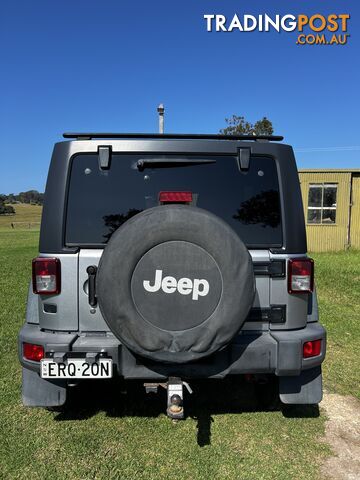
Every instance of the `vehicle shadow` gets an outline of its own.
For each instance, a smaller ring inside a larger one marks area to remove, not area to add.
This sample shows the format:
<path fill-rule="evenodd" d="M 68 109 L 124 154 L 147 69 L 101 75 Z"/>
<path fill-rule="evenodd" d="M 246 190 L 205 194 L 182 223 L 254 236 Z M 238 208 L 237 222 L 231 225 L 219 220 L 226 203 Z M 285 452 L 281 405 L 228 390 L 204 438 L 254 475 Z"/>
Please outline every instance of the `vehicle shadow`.
<path fill-rule="evenodd" d="M 220 380 L 194 380 L 189 383 L 194 392 L 190 395 L 185 391 L 185 418 L 193 418 L 197 423 L 197 444 L 202 447 L 211 444 L 211 428 L 215 416 L 221 414 L 241 414 L 247 412 L 281 412 L 286 418 L 311 418 L 319 416 L 319 406 L 306 405 L 302 406 L 288 406 L 281 404 L 278 398 L 278 386 L 275 376 L 269 382 L 259 384 L 245 381 L 243 376 L 233 377 Z M 166 390 L 160 386 L 157 394 L 151 393 L 147 395 L 141 381 L 129 381 L 125 382 L 115 379 L 110 381 L 98 381 L 84 382 L 70 390 L 69 400 L 59 413 L 54 416 L 55 421 L 74 421 L 88 419 L 100 412 L 105 412 L 108 417 L 158 417 L 166 413 Z"/>

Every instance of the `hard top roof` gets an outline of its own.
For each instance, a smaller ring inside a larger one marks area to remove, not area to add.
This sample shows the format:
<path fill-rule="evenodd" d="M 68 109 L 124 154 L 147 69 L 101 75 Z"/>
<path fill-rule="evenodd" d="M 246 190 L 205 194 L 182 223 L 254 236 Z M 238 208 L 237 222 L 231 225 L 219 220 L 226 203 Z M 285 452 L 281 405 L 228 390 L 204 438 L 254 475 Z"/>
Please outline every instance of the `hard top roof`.
<path fill-rule="evenodd" d="M 165 134 L 143 133 L 111 133 L 105 132 L 101 133 L 91 132 L 66 132 L 62 134 L 64 138 L 84 140 L 99 139 L 158 139 L 182 139 L 186 140 L 190 139 L 199 140 L 205 139 L 214 140 L 236 140 L 259 141 L 282 141 L 284 137 L 282 136 L 268 135 L 233 135 L 211 134 Z"/>

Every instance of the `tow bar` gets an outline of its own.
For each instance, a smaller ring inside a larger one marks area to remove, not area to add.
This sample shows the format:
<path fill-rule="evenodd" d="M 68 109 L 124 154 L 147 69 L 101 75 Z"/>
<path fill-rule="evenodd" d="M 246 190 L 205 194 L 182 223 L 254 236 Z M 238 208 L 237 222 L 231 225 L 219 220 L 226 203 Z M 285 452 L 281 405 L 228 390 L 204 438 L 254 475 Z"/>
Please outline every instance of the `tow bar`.
<path fill-rule="evenodd" d="M 170 377 L 166 383 L 144 383 L 146 393 L 157 393 L 159 386 L 167 390 L 167 416 L 173 420 L 176 421 L 184 418 L 184 404 L 183 406 L 184 392 L 183 387 L 185 386 L 188 392 L 192 395 L 193 391 L 187 382 L 182 380 L 178 377 Z"/>

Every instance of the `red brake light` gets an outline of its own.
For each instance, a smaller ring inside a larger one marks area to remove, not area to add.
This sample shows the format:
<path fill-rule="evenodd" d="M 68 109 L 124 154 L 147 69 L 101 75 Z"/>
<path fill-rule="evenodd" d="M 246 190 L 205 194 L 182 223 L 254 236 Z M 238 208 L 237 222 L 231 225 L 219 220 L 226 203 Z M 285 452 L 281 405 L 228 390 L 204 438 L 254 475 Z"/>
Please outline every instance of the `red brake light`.
<path fill-rule="evenodd" d="M 33 292 L 37 294 L 59 294 L 61 290 L 60 282 L 61 270 L 60 260 L 57 258 L 52 258 L 38 257 L 33 260 L 32 265 L 33 288 Z"/>
<path fill-rule="evenodd" d="M 161 191 L 159 194 L 159 202 L 164 203 L 191 203 L 193 199 L 192 196 L 192 192 L 187 191 L 183 192 L 169 191 Z"/>
<path fill-rule="evenodd" d="M 303 346 L 303 358 L 307 358 L 316 356 L 320 355 L 321 351 L 321 338 L 317 340 L 309 341 L 304 343 Z"/>
<path fill-rule="evenodd" d="M 308 257 L 304 259 L 290 259 L 288 262 L 288 293 L 309 293 L 313 291 L 314 275 L 314 261 Z"/>
<path fill-rule="evenodd" d="M 23 343 L 23 355 L 26 360 L 29 360 L 39 362 L 43 357 L 44 359 L 44 350 L 43 346 L 34 344 L 27 343 Z"/>

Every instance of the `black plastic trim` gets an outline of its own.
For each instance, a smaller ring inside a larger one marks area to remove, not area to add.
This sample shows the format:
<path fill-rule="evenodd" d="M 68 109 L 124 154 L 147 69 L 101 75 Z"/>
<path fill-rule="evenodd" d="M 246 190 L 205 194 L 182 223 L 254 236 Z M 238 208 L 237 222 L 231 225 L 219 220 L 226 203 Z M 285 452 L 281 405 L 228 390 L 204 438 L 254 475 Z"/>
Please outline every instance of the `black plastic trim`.
<path fill-rule="evenodd" d="M 196 139 L 233 140 L 244 140 L 255 141 L 259 140 L 276 141 L 281 141 L 285 138 L 283 136 L 265 135 L 232 135 L 210 134 L 162 134 L 140 133 L 111 133 L 107 132 L 99 133 L 94 132 L 90 133 L 85 132 L 81 133 L 77 132 L 65 132 L 62 137 L 69 139 L 81 139 L 85 140 L 96 139 L 151 139 Z"/>
<path fill-rule="evenodd" d="M 246 171 L 248 170 L 250 165 L 251 149 L 249 148 L 239 148 L 238 151 L 238 155 L 237 159 L 240 172 L 241 171 Z"/>
<path fill-rule="evenodd" d="M 97 266 L 92 265 L 87 267 L 88 281 L 88 301 L 91 307 L 95 307 L 97 305 L 96 286 L 96 280 Z"/>
<path fill-rule="evenodd" d="M 286 264 L 285 260 L 272 260 L 268 262 L 254 262 L 253 264 L 254 274 L 258 276 L 269 276 L 273 278 L 275 277 L 282 278 L 286 277 Z"/>
<path fill-rule="evenodd" d="M 282 323 L 286 323 L 286 305 L 272 305 L 268 308 L 252 308 L 245 322 L 259 322 Z"/>
<path fill-rule="evenodd" d="M 111 158 L 111 147 L 105 146 L 99 146 L 98 148 L 99 164 L 99 168 L 102 170 L 107 170 L 110 168 Z"/>
<path fill-rule="evenodd" d="M 45 313 L 48 313 L 53 314 L 57 313 L 57 305 L 53 304 L 44 303 L 43 309 Z"/>
<path fill-rule="evenodd" d="M 147 379 L 166 378 L 176 374 L 184 378 L 222 378 L 231 374 L 254 373 L 274 373 L 279 376 L 298 375 L 303 371 L 316 367 L 322 363 L 326 354 L 326 331 L 318 322 L 307 324 L 305 328 L 287 331 L 267 331 L 261 333 L 243 329 L 239 335 L 225 349 L 202 361 L 192 364 L 176 365 L 154 364 L 154 368 L 150 369 L 143 365 L 137 365 L 135 356 L 130 352 L 114 337 L 98 335 L 94 337 L 80 336 L 74 333 L 69 333 L 41 331 L 37 325 L 25 324 L 22 328 L 19 335 L 19 358 L 22 366 L 38 373 L 40 366 L 39 362 L 29 362 L 22 357 L 22 343 L 26 342 L 39 344 L 44 346 L 46 352 L 65 352 L 71 355 L 77 356 L 84 352 L 105 352 L 114 362 L 114 375 L 119 375 L 129 379 Z M 305 341 L 309 341 L 315 339 L 322 339 L 322 350 L 319 356 L 302 359 L 302 346 Z"/>

